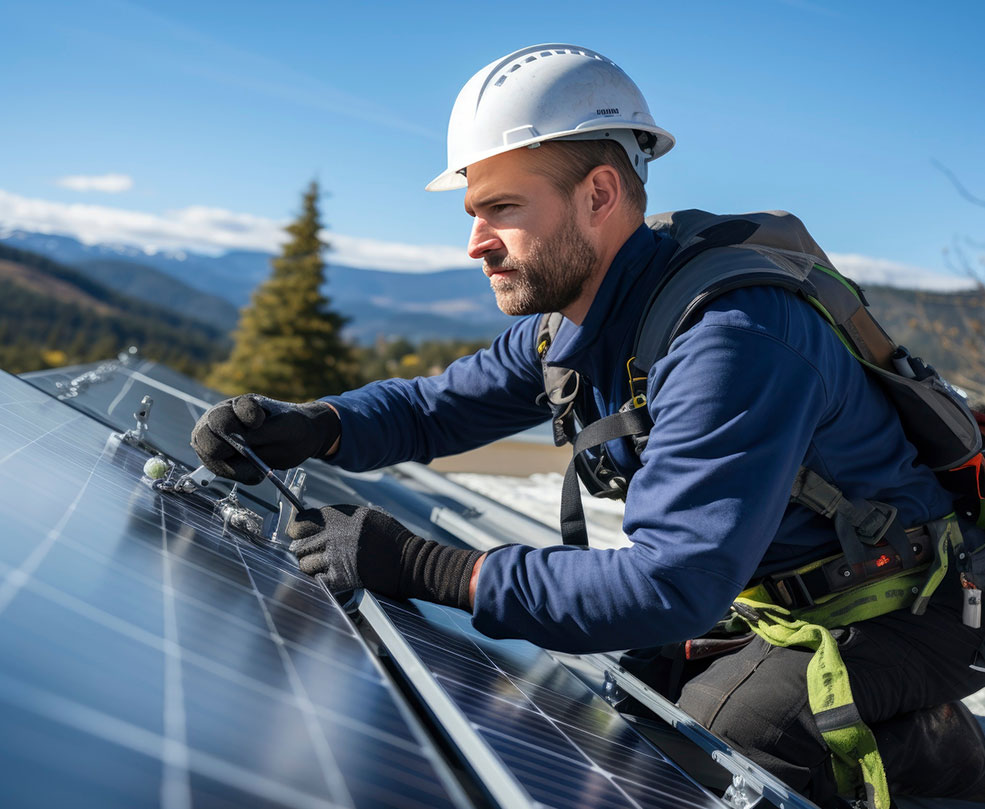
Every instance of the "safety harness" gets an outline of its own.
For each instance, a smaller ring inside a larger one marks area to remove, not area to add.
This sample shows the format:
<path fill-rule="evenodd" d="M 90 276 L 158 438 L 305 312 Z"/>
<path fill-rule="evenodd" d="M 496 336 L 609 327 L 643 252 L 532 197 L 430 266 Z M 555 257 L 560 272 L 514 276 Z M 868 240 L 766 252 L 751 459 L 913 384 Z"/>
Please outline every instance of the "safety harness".
<path fill-rule="evenodd" d="M 645 384 L 649 368 L 668 352 L 674 339 L 696 323 L 704 307 L 716 297 L 744 286 L 777 285 L 807 300 L 824 317 L 849 352 L 881 381 L 921 462 L 927 464 L 956 495 L 956 509 L 984 529 L 982 430 L 961 396 L 928 365 L 891 340 L 869 312 L 861 288 L 838 272 L 796 216 L 781 211 L 719 217 L 696 209 L 649 216 L 647 225 L 678 245 L 648 303 L 639 324 L 629 364 L 630 396 L 617 413 L 586 423 L 579 406 L 583 393 L 577 372 L 547 363 L 546 355 L 563 318 L 558 312 L 541 317 L 537 342 L 556 445 L 572 444 L 573 454 L 562 487 L 561 527 L 564 544 L 588 545 L 578 481 L 595 497 L 625 499 L 629 481 L 609 464 L 604 442 L 626 437 L 641 454 L 653 424 L 647 405 Z M 834 483 L 802 465 L 793 483 L 790 500 L 832 520 L 842 552 L 791 571 L 767 576 L 742 593 L 732 607 L 730 623 L 777 646 L 801 645 L 814 652 L 807 674 L 808 697 L 817 725 L 830 749 L 840 794 L 865 797 L 874 809 L 890 809 L 889 789 L 874 738 L 855 710 L 847 673 L 831 629 L 907 607 L 921 615 L 947 570 L 950 556 L 957 559 L 966 596 L 965 623 L 979 626 L 981 592 L 974 582 L 985 583 L 985 553 L 974 554 L 966 548 L 954 514 L 905 531 L 893 506 L 873 500 L 848 499 Z M 599 448 L 593 459 L 585 451 Z"/>

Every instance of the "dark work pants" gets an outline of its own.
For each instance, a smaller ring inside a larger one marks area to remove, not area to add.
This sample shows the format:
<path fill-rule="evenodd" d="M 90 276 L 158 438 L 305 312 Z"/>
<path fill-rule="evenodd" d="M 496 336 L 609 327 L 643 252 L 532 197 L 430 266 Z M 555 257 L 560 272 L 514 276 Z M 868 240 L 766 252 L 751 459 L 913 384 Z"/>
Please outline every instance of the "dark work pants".
<path fill-rule="evenodd" d="M 951 787 L 940 783 L 940 772 L 921 772 L 916 768 L 933 766 L 920 751 L 933 747 L 933 739 L 915 747 L 912 735 L 907 737 L 908 713 L 960 699 L 985 687 L 985 674 L 968 668 L 985 638 L 985 629 L 973 630 L 961 624 L 962 595 L 953 567 L 923 616 L 914 616 L 905 609 L 835 631 L 849 675 L 855 701 L 862 718 L 875 733 L 890 784 L 908 793 L 924 781 L 932 791 L 923 794 L 944 796 Z M 836 792 L 827 748 L 816 726 L 807 701 L 806 668 L 813 653 L 806 649 L 772 647 L 756 637 L 747 647 L 719 658 L 704 671 L 687 679 L 678 703 L 690 715 L 761 766 L 819 803 L 832 797 Z M 968 738 L 970 744 L 980 744 L 976 738 Z"/>

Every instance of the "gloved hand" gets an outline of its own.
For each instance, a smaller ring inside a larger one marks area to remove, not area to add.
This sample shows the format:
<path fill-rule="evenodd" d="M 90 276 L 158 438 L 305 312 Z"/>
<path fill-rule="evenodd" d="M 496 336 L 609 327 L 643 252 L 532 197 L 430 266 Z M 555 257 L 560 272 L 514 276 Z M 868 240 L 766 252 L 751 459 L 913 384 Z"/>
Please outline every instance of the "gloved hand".
<path fill-rule="evenodd" d="M 290 550 L 298 559 L 301 570 L 313 576 L 322 576 L 332 593 L 364 587 L 391 598 L 419 598 L 470 611 L 469 586 L 474 565 L 483 553 L 450 547 L 414 534 L 385 511 L 350 504 L 301 511 L 288 523 L 287 532 L 292 539 Z"/>
<path fill-rule="evenodd" d="M 258 484 L 264 477 L 253 464 L 233 449 L 217 432 L 238 433 L 265 463 L 275 469 L 289 469 L 312 457 L 320 457 L 329 450 L 340 435 L 341 425 L 339 417 L 332 407 L 320 401 L 297 404 L 279 401 L 256 394 L 245 394 L 219 403 L 211 408 L 198 420 L 191 434 L 191 445 L 206 467 L 218 475 L 248 484 Z"/>

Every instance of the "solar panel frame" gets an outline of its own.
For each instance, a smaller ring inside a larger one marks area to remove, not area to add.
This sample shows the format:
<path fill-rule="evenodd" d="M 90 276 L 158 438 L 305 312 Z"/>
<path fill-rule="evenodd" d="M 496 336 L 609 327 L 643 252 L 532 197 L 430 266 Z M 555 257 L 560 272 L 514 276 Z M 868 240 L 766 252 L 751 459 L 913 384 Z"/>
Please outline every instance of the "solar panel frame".
<path fill-rule="evenodd" d="M 422 602 L 399 603 L 364 592 L 358 608 L 405 675 L 492 794 L 506 806 L 677 808 L 728 806 L 691 779 L 584 684 L 541 649 L 523 641 L 491 640 L 472 630 L 465 612 Z"/>
<path fill-rule="evenodd" d="M 595 666 L 608 680 L 628 694 L 695 743 L 710 755 L 712 759 L 733 774 L 735 786 L 761 796 L 782 809 L 820 809 L 814 802 L 792 789 L 776 777 L 728 745 L 679 708 L 619 664 L 616 658 L 609 654 L 582 655 L 582 659 Z"/>

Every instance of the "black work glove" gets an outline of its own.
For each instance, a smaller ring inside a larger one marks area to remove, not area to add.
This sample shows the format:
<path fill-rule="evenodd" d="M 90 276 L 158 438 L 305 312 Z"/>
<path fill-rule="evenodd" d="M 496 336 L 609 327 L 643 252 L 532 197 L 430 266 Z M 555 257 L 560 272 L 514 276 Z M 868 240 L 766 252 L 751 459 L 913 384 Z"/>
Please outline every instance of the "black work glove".
<path fill-rule="evenodd" d="M 257 394 L 245 394 L 219 403 L 211 408 L 198 420 L 191 434 L 191 445 L 206 467 L 217 475 L 251 485 L 261 482 L 263 474 L 219 436 L 219 432 L 240 434 L 261 459 L 274 469 L 290 469 L 310 457 L 320 457 L 328 451 L 340 435 L 341 425 L 338 415 L 329 405 L 319 401 L 297 404 L 279 401 Z"/>
<path fill-rule="evenodd" d="M 293 539 L 289 549 L 298 559 L 301 570 L 310 575 L 322 577 L 333 594 L 364 587 L 386 596 L 399 599 L 418 598 L 470 611 L 469 586 L 475 562 L 483 553 L 450 547 L 414 534 L 394 518 L 382 510 L 350 505 L 300 511 L 288 524 L 287 533 Z"/>

